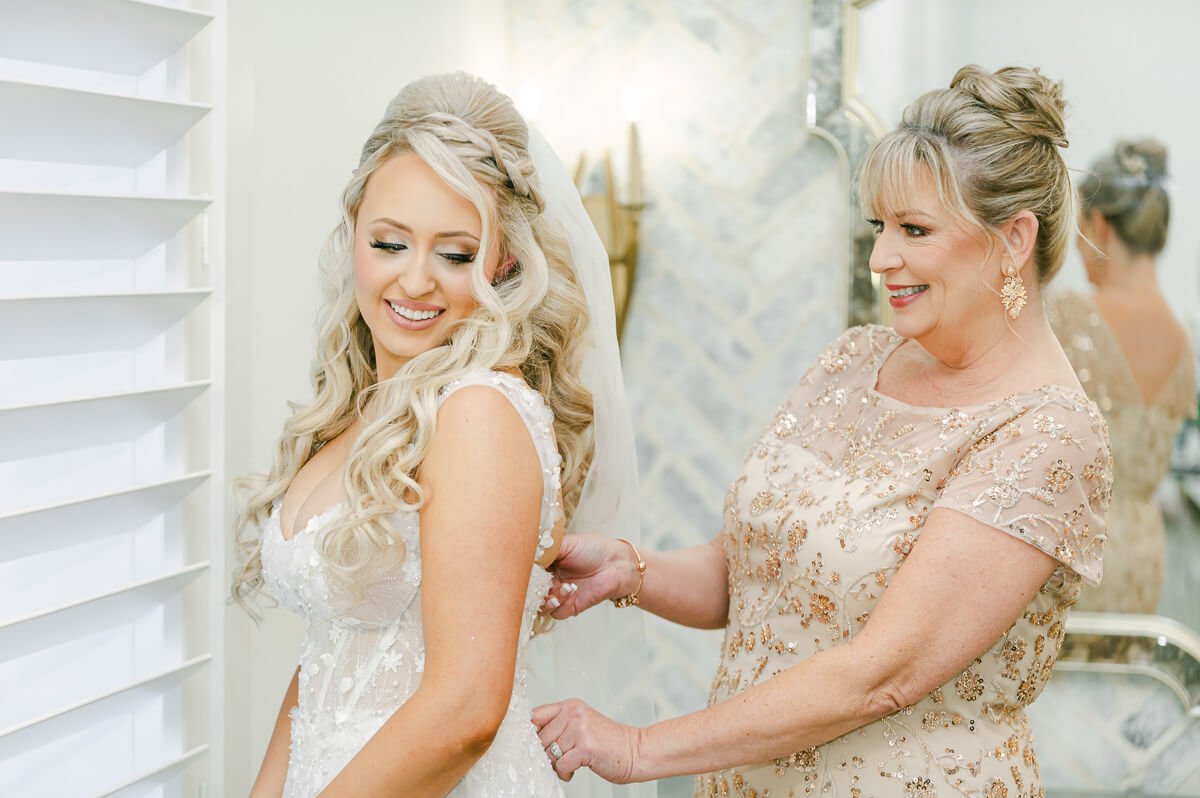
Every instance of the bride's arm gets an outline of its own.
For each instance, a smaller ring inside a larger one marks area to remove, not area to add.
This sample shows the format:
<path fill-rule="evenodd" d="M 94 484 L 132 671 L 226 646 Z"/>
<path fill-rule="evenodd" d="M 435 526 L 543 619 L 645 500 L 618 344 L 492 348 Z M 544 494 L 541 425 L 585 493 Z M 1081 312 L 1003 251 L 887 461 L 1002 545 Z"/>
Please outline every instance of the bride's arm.
<path fill-rule="evenodd" d="M 528 430 L 508 399 L 489 387 L 476 386 L 459 389 L 442 404 L 431 448 L 420 468 L 419 481 L 426 495 L 421 512 L 422 613 L 426 659 L 420 686 L 320 795 L 324 798 L 387 796 L 444 796 L 488 749 L 509 706 L 524 604 L 536 548 L 543 491 L 541 467 Z"/>
<path fill-rule="evenodd" d="M 298 679 L 299 669 L 297 668 L 286 692 L 258 775 L 250 793 L 250 798 L 279 798 L 282 794 L 286 778 L 289 761 L 290 729 L 290 711 L 296 706 L 298 698 Z"/>

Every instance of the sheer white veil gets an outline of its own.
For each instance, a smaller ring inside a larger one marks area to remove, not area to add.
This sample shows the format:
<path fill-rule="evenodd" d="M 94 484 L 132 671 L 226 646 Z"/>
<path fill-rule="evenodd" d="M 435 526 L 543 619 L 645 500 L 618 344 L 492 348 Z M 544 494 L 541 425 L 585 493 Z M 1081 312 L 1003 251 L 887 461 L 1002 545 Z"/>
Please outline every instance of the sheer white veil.
<path fill-rule="evenodd" d="M 593 398 L 595 451 L 578 505 L 566 533 L 587 531 L 624 538 L 641 547 L 636 453 L 632 425 L 626 401 L 619 353 L 608 255 L 586 212 L 574 182 L 546 139 L 529 122 L 528 150 L 545 203 L 544 215 L 562 226 L 571 250 L 576 274 L 586 296 L 591 320 L 592 347 L 584 360 L 581 377 Z M 640 726 L 653 722 L 653 700 L 647 681 L 649 657 L 641 612 L 634 609 L 618 610 L 607 602 L 571 619 L 557 622 L 549 633 L 537 636 L 530 644 L 530 690 L 537 705 L 577 697 L 619 722 Z M 649 798 L 656 793 L 653 784 L 614 786 L 581 769 L 564 788 L 570 798 Z"/>

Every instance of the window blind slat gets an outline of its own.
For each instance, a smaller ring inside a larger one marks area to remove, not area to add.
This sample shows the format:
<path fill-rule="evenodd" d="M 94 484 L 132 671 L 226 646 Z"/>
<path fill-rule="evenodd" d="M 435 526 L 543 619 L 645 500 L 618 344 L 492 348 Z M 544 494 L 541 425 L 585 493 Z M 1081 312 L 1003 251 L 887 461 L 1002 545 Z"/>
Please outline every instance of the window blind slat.
<path fill-rule="evenodd" d="M 201 471 L 175 478 L 53 505 L 25 510 L 0 516 L 0 556 L 10 561 L 125 532 L 164 513 L 205 482 L 211 472 Z M 37 535 L 30 534 L 29 529 L 37 529 Z"/>
<path fill-rule="evenodd" d="M 91 724 L 134 709 L 139 702 L 148 697 L 163 694 L 179 686 L 189 677 L 196 673 L 211 661 L 211 656 L 204 655 L 148 677 L 134 681 L 114 690 L 92 697 L 0 731 L 0 759 L 14 757 L 64 736 L 78 732 Z"/>
<path fill-rule="evenodd" d="M 115 625 L 130 621 L 134 615 L 163 602 L 180 592 L 210 568 L 210 562 L 200 562 L 182 569 L 64 605 L 47 609 L 21 618 L 0 621 L 0 661 L 14 659 L 88 633 L 103 625 Z"/>
<path fill-rule="evenodd" d="M 140 166 L 178 140 L 211 110 L 208 106 L 188 103 L 169 102 L 27 82 L 0 80 L 0 107 L 5 108 L 6 123 L 0 127 L 0 150 L 6 159 L 134 167 Z"/>
<path fill-rule="evenodd" d="M 223 593 L 223 519 L 223 224 L 219 216 L 224 196 L 225 0 L 0 0 L 0 196 L 0 486 L 0 682 L 16 688 L 0 696 L 0 794 L 81 795 L 221 794 L 223 766 Z"/>
<path fill-rule="evenodd" d="M 134 788 L 150 784 L 160 784 L 168 782 L 196 761 L 207 754 L 210 750 L 208 745 L 202 745 L 191 750 L 181 756 L 150 770 L 145 771 L 116 787 L 102 793 L 97 794 L 92 798 L 131 798 L 135 793 Z"/>
<path fill-rule="evenodd" d="M 211 381 L 205 380 L 174 386 L 43 403 L 0 408 L 0 462 L 101 445 L 135 437 L 176 415 L 211 386 Z"/>
<path fill-rule="evenodd" d="M 210 199 L 199 197 L 160 197 L 74 194 L 0 190 L 0 260 L 39 260 L 47 255 L 47 241 L 55 241 L 55 258 L 74 253 L 79 259 L 114 259 L 137 258 L 173 236 L 210 204 Z"/>
<path fill-rule="evenodd" d="M 0 18 L 8 20 L 20 19 L 20 24 L 0 25 L 0 57 L 85 69 L 133 75 L 139 75 L 177 51 L 213 20 L 210 14 L 135 0 L 0 0 Z"/>
<path fill-rule="evenodd" d="M 0 359 L 21 359 L 133 348 L 160 334 L 196 308 L 211 292 L 206 289 L 46 297 L 20 297 L 0 298 Z M 52 328 L 55 334 L 38 334 Z"/>

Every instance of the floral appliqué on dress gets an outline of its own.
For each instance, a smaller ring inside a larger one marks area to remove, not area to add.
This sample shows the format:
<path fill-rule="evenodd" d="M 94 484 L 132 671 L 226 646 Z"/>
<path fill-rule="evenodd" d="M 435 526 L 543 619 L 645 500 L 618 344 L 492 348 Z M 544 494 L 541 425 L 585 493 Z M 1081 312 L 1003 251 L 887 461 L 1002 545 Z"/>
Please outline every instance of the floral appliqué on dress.
<path fill-rule="evenodd" d="M 418 514 L 399 511 L 391 521 L 407 549 L 401 567 L 369 583 L 362 600 L 348 609 L 335 600 L 326 578 L 318 541 L 322 529 L 342 507 L 336 506 L 310 520 L 305 529 L 286 541 L 281 534 L 278 503 L 263 527 L 262 561 L 267 587 L 282 604 L 306 621 L 300 656 L 298 704 L 292 712 L 290 757 L 283 798 L 310 798 L 320 793 L 419 686 L 425 663 L 421 608 L 421 552 Z M 532 707 L 526 684 L 527 646 L 537 611 L 551 584 L 550 574 L 534 564 L 526 594 L 512 695 L 507 713 L 488 751 L 449 794 L 450 798 L 536 798 L 562 796 L 561 787 L 539 742 L 531 717 Z M 544 473 L 544 487 L 537 557 L 553 542 L 553 530 L 562 513 L 559 502 L 561 458 L 555 446 L 551 412 L 540 395 L 515 376 L 481 370 L 448 385 L 440 399 L 467 385 L 488 385 L 508 397 L 528 427 Z"/>
<path fill-rule="evenodd" d="M 952 509 L 1018 538 L 1054 557 L 1060 564 L 1012 627 L 966 669 L 913 705 L 819 747 L 770 761 L 698 776 L 696 796 L 796 796 L 814 794 L 863 798 L 950 796 L 1025 798 L 1043 795 L 1024 708 L 1037 696 L 1050 675 L 1064 635 L 1064 617 L 1085 582 L 1098 583 L 1111 483 L 1107 433 L 1099 410 L 1081 393 L 1050 386 L 976 407 L 915 408 L 874 391 L 880 365 L 903 340 L 886 327 L 849 329 L 822 354 L 755 445 L 727 494 L 724 512 L 724 543 L 729 573 L 730 611 L 710 704 L 725 701 L 810 656 L 850 640 L 860 629 L 916 542 L 931 510 Z"/>

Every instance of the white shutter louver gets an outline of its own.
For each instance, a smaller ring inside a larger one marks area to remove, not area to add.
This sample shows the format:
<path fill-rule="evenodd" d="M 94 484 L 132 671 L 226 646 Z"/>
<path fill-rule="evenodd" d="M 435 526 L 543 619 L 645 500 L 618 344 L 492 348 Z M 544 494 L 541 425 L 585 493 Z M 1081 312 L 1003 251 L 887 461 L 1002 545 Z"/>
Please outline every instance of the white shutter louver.
<path fill-rule="evenodd" d="M 212 257 L 223 250 L 223 0 L 203 10 L 141 0 L 0 0 L 0 796 L 214 796 L 222 794 L 224 433 L 223 266 Z"/>

